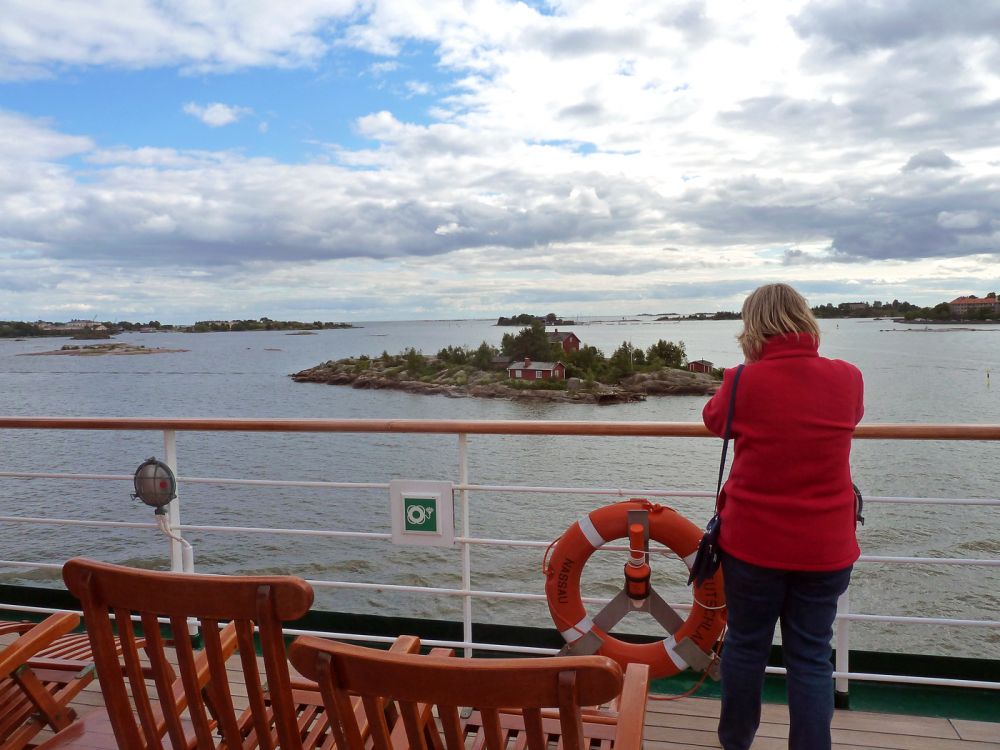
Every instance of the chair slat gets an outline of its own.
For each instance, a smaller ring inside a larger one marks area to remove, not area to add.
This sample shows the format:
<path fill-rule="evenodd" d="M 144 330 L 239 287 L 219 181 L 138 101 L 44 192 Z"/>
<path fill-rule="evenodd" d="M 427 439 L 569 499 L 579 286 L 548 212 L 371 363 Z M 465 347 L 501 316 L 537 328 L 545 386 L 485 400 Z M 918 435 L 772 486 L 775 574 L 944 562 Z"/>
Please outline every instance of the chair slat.
<path fill-rule="evenodd" d="M 235 620 L 235 626 L 241 665 L 254 729 L 259 747 L 263 750 L 271 750 L 273 745 L 267 719 L 265 692 L 260 676 L 256 658 L 256 649 L 254 641 L 254 628 L 252 622 L 247 619 Z"/>
<path fill-rule="evenodd" d="M 202 619 L 201 624 L 201 633 L 209 668 L 209 682 L 206 690 L 207 698 L 205 706 L 213 715 L 218 723 L 219 730 L 228 747 L 237 748 L 242 746 L 241 734 L 238 725 L 226 668 L 226 659 L 223 649 L 219 622 L 214 619 Z M 195 674 L 195 685 L 199 682 Z"/>
<path fill-rule="evenodd" d="M 173 720 L 175 737 L 180 735 L 179 721 L 176 716 L 165 718 L 162 710 L 157 711 L 151 702 L 146 683 L 147 671 L 152 675 L 156 686 L 167 686 L 172 682 L 173 670 L 167 667 L 158 619 L 153 615 L 146 613 L 141 620 L 145 643 L 144 649 L 149 665 L 148 670 L 142 665 L 130 609 L 115 609 L 115 619 L 122 645 L 122 656 L 125 663 L 126 674 L 144 742 L 144 746 L 153 750 L 163 750 L 161 727 L 166 720 L 168 727 Z M 117 674 L 107 678 L 115 683 L 119 681 Z M 127 704 L 118 711 L 131 707 Z M 101 678 L 103 692 L 105 679 Z M 159 683 L 155 682 L 158 674 L 160 678 Z"/>
<path fill-rule="evenodd" d="M 542 719 L 540 709 L 534 708 L 528 708 L 523 710 L 522 714 L 525 726 L 524 739 L 528 747 L 532 750 L 545 750 L 546 744 L 543 732 Z"/>
<path fill-rule="evenodd" d="M 188 621 L 186 617 L 174 615 L 169 619 L 173 632 L 176 655 L 181 682 L 186 696 L 189 719 L 196 735 L 199 747 L 212 747 L 214 743 L 202 691 L 204 687 L 198 679 L 193 648 L 187 631 Z"/>
<path fill-rule="evenodd" d="M 424 731 L 425 726 L 422 720 L 420 707 L 416 703 L 410 702 L 402 702 L 399 707 L 409 745 L 410 750 L 428 750 Z"/>
<path fill-rule="evenodd" d="M 280 618 L 275 609 L 274 592 L 269 584 L 262 583 L 257 587 L 255 601 L 255 619 L 258 625 L 258 632 L 261 652 L 264 662 L 272 701 L 274 726 L 281 746 L 284 750 L 300 750 L 301 746 L 291 698 L 291 688 L 287 658 Z"/>
<path fill-rule="evenodd" d="M 583 750 L 583 728 L 581 710 L 578 699 L 577 684 L 577 674 L 568 670 L 560 672 L 558 677 L 560 720 L 563 746 L 569 750 Z"/>
<path fill-rule="evenodd" d="M 464 733 L 462 729 L 458 706 L 447 706 L 438 704 L 438 714 L 447 750 L 464 750 Z"/>
<path fill-rule="evenodd" d="M 332 661 L 327 655 L 321 655 L 317 661 L 318 675 L 318 682 L 325 705 L 330 715 L 330 724 L 338 749 L 362 747 L 362 739 L 350 700 L 346 700 L 347 706 L 343 705 L 346 699 L 338 688 L 336 679 L 332 671 Z"/>
<path fill-rule="evenodd" d="M 501 729 L 499 718 L 499 710 L 492 708 L 481 708 L 480 713 L 482 718 L 485 743 L 487 750 L 502 750 L 503 746 L 503 733 Z"/>
<path fill-rule="evenodd" d="M 359 706 L 353 711 L 360 730 L 362 726 L 361 721 L 363 720 L 370 740 L 375 750 L 393 750 L 393 738 L 385 714 L 385 703 L 380 698 L 373 696 L 363 696 Z M 358 708 L 361 708 L 361 718 L 358 717 Z"/>

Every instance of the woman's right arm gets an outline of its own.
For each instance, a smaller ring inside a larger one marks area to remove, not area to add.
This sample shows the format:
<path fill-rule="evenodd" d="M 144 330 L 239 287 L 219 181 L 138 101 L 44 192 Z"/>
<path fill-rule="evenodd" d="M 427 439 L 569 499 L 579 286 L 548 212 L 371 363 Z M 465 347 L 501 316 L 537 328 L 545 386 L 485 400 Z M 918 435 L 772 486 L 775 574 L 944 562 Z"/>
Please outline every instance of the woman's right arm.
<path fill-rule="evenodd" d="M 715 435 L 722 436 L 725 428 L 725 422 L 728 412 L 728 406 L 735 369 L 726 369 L 724 372 L 722 385 L 705 406 L 702 413 L 703 423 Z"/>

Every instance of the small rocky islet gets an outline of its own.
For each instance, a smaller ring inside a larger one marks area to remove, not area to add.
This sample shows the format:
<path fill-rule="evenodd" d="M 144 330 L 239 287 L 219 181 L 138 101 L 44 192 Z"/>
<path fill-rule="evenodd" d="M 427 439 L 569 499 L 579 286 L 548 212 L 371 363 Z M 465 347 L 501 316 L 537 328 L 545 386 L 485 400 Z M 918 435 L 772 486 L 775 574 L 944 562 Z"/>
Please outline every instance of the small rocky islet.
<path fill-rule="evenodd" d="M 85 345 L 64 345 L 61 349 L 49 351 L 24 353 L 17 356 L 54 356 L 59 355 L 70 356 L 139 355 L 188 352 L 186 349 L 148 348 L 142 345 L 137 345 L 126 343 L 117 342 L 116 343 Z"/>
<path fill-rule="evenodd" d="M 431 357 L 426 357 L 426 368 L 433 372 L 414 372 L 394 358 L 386 359 L 360 357 L 329 361 L 289 375 L 296 382 L 349 386 L 360 389 L 388 389 L 428 395 L 441 395 L 455 398 L 470 397 L 563 403 L 600 404 L 626 403 L 645 400 L 647 396 L 676 395 L 707 395 L 715 392 L 720 384 L 719 379 L 708 374 L 670 368 L 631 374 L 613 385 L 574 378 L 559 381 L 547 380 L 515 382 L 507 377 L 505 369 L 484 370 L 468 365 L 453 365 Z"/>

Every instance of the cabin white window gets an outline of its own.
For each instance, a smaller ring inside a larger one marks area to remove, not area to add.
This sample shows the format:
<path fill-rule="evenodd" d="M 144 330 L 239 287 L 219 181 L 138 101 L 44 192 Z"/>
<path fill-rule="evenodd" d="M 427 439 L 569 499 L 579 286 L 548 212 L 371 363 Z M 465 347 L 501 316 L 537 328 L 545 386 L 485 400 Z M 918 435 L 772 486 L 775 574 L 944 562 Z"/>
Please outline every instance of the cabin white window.
<path fill-rule="evenodd" d="M 522 370 L 518 369 L 514 371 L 514 377 L 517 378 L 521 378 L 522 376 Z"/>

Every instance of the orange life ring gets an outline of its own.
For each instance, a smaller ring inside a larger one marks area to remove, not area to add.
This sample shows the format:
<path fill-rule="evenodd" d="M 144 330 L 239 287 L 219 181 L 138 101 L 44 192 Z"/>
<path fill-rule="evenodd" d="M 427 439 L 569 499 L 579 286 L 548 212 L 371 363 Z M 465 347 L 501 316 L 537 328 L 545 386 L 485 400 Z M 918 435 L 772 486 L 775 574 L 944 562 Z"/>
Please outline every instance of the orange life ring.
<path fill-rule="evenodd" d="M 598 652 L 615 660 L 624 667 L 628 663 L 644 663 L 650 666 L 651 677 L 656 678 L 674 675 L 689 666 L 675 648 L 687 637 L 706 654 L 710 653 L 725 626 L 726 614 L 721 568 L 713 577 L 694 589 L 694 601 L 689 615 L 677 632 L 659 641 L 640 644 L 622 641 L 603 631 L 592 622 L 583 605 L 580 590 L 581 575 L 586 562 L 595 550 L 614 540 L 627 537 L 629 509 L 648 511 L 649 536 L 670 549 L 691 566 L 703 531 L 671 508 L 640 499 L 632 499 L 599 508 L 571 526 L 556 543 L 546 568 L 546 595 L 551 616 L 567 643 L 571 644 L 592 631 L 604 642 Z"/>

